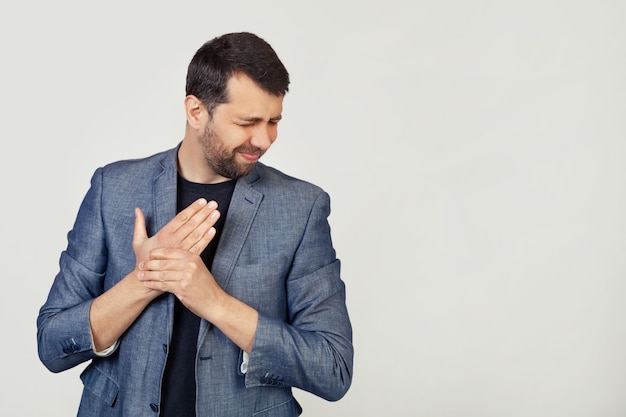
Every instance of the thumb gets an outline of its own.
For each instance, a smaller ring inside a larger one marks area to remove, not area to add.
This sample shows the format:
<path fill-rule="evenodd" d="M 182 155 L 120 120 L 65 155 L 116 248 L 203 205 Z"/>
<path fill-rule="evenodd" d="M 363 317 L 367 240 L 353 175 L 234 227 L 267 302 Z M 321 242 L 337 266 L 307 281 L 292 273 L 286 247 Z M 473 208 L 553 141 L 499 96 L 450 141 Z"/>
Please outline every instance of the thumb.
<path fill-rule="evenodd" d="M 144 214 L 140 208 L 135 208 L 135 217 L 133 239 L 133 248 L 136 250 L 148 239 L 146 227 Z"/>

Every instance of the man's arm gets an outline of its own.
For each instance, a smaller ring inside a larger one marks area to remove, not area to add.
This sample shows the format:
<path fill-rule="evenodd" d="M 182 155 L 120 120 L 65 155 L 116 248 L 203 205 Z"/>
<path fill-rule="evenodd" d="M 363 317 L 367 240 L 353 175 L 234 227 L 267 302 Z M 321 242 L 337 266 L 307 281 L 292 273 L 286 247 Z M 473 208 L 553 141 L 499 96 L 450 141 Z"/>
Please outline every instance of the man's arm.
<path fill-rule="evenodd" d="M 258 325 L 246 375 L 246 387 L 285 385 L 299 388 L 331 401 L 337 400 L 343 397 L 351 385 L 353 366 L 352 330 L 346 304 L 345 284 L 340 277 L 340 262 L 337 258 L 332 243 L 328 218 L 330 214 L 330 200 L 328 195 L 322 191 L 317 197 L 311 208 L 305 229 L 293 258 L 286 282 L 288 316 L 286 322 L 266 314 L 259 314 Z"/>
<path fill-rule="evenodd" d="M 123 309 L 130 303 L 124 297 L 128 295 L 126 290 L 130 288 L 145 290 L 141 285 L 135 286 L 127 285 L 137 278 L 131 271 L 128 277 L 119 276 L 125 282 L 102 299 L 113 298 L 113 304 L 97 302 L 92 316 L 92 303 L 106 291 L 105 281 L 116 281 L 116 275 L 124 271 L 108 269 L 111 262 L 101 204 L 103 183 L 103 171 L 99 168 L 92 178 L 91 186 L 81 205 L 74 227 L 68 235 L 68 247 L 61 254 L 59 271 L 50 290 L 47 300 L 40 310 L 37 320 L 38 353 L 41 360 L 50 371 L 59 372 L 96 357 L 96 350 L 110 347 L 138 313 L 134 309 L 119 327 L 114 327 L 120 316 L 114 313 L 116 308 Z M 145 225 L 135 238 L 136 244 L 128 247 L 129 251 L 135 250 L 136 254 L 130 254 L 123 262 L 112 262 L 116 266 L 128 264 L 131 259 L 138 263 L 133 255 L 141 259 L 153 248 L 159 246 L 184 248 L 196 252 L 201 252 L 213 236 L 210 230 L 216 220 L 209 215 L 216 210 L 215 206 L 202 201 L 191 206 L 191 212 L 182 211 L 153 237 L 148 239 L 145 233 Z M 135 303 L 135 308 L 145 308 L 148 302 L 146 295 L 135 291 L 130 304 Z M 130 237 L 116 237 L 116 241 L 131 241 Z M 139 212 L 137 222 L 143 224 L 143 216 Z M 129 228 L 117 227 L 118 233 Z M 148 294 L 150 300 L 158 294 Z"/>
<path fill-rule="evenodd" d="M 148 238 L 143 214 L 140 209 L 136 209 L 136 214 L 133 241 L 133 247 L 137 264 L 136 268 L 113 287 L 96 298 L 91 305 L 90 314 L 90 324 L 95 351 L 101 351 L 113 345 L 152 300 L 163 292 L 147 288 L 137 279 L 138 267 L 144 260 L 148 259 L 150 251 L 156 247 L 178 248 L 187 253 L 201 253 L 215 235 L 215 230 L 213 226 L 219 217 L 215 202 L 207 203 L 205 199 L 200 199 L 181 212 L 165 226 L 153 238 Z"/>
<path fill-rule="evenodd" d="M 257 325 L 258 314 L 256 310 L 228 294 L 218 285 L 213 276 L 208 270 L 199 256 L 181 249 L 169 248 L 157 248 L 150 253 L 150 260 L 139 264 L 140 272 L 136 275 L 143 283 L 144 288 L 160 293 L 167 292 L 175 294 L 183 304 L 195 314 L 211 323 L 221 330 L 229 339 L 247 353 L 251 352 Z"/>
<path fill-rule="evenodd" d="M 174 293 L 190 310 L 213 324 L 244 351 L 251 355 L 246 378 L 246 387 L 282 384 L 300 388 L 330 400 L 337 400 L 345 394 L 351 384 L 353 355 L 352 332 L 345 301 L 345 286 L 340 277 L 340 262 L 335 257 L 327 218 L 330 212 L 330 202 L 327 194 L 322 192 L 314 204 L 298 249 L 295 255 L 286 284 L 288 295 L 289 323 L 263 314 L 223 291 L 198 257 L 185 251 L 173 249 L 157 249 L 151 252 L 150 260 L 142 264 L 138 276 L 149 289 Z"/>

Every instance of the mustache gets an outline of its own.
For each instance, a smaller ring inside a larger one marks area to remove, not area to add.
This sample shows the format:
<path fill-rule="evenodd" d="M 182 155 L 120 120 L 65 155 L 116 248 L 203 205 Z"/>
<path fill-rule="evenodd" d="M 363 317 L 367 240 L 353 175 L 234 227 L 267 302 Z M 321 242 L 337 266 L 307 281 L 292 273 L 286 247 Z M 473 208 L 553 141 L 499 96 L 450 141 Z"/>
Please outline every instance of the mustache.
<path fill-rule="evenodd" d="M 236 152 L 251 153 L 257 153 L 262 154 L 266 151 L 258 147 L 250 146 L 248 146 L 243 145 L 236 148 L 235 149 Z"/>

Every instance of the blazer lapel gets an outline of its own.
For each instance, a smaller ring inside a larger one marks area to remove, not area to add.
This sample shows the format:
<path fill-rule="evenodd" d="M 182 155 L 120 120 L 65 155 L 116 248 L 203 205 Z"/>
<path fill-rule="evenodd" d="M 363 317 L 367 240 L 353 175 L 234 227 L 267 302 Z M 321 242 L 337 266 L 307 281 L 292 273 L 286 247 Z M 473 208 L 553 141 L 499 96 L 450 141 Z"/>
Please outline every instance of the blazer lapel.
<path fill-rule="evenodd" d="M 255 168 L 248 176 L 241 178 L 237 181 L 229 207 L 224 227 L 212 265 L 211 271 L 217 283 L 226 291 L 237 260 L 241 252 L 251 227 L 253 221 L 263 197 L 262 193 L 254 190 L 251 186 L 260 178 Z M 208 332 L 214 326 L 205 320 L 201 320 L 197 347 L 201 346 Z"/>
<path fill-rule="evenodd" d="M 227 289 L 234 267 L 243 247 L 263 197 L 262 193 L 252 188 L 253 184 L 260 179 L 257 168 L 255 168 L 249 175 L 238 180 L 233 193 L 227 215 L 224 227 L 212 266 L 212 273 L 220 286 L 225 290 Z"/>
<path fill-rule="evenodd" d="M 153 185 L 154 207 L 154 220 L 149 229 L 149 235 L 152 236 L 167 224 L 170 220 L 176 216 L 177 202 L 177 155 L 178 147 L 166 153 L 160 162 L 162 170 L 157 173 L 154 179 Z"/>

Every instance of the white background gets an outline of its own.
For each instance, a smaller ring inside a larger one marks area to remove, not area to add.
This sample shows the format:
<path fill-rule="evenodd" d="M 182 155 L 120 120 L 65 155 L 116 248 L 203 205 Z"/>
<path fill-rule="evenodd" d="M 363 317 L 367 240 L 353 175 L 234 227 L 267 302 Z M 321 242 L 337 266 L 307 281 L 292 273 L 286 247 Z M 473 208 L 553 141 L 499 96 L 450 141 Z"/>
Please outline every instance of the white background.
<path fill-rule="evenodd" d="M 626 4 L 622 1 L 421 1 L 232 1 L 125 1 L 99 2 L 34 0 L 0 5 L 0 89 L 2 286 L 0 300 L 2 326 L 0 395 L 2 416 L 70 416 L 76 413 L 80 393 L 79 368 L 51 375 L 36 358 L 35 319 L 57 271 L 57 261 L 94 169 L 113 160 L 145 156 L 174 146 L 184 135 L 184 79 L 189 59 L 202 43 L 225 32 L 254 31 L 273 45 L 293 78 L 278 141 L 263 161 L 326 188 L 332 198 L 331 224 L 347 287 L 356 351 L 353 386 L 344 399 L 332 404 L 296 390 L 306 416 L 533 416 L 626 416 L 626 80 Z"/>

